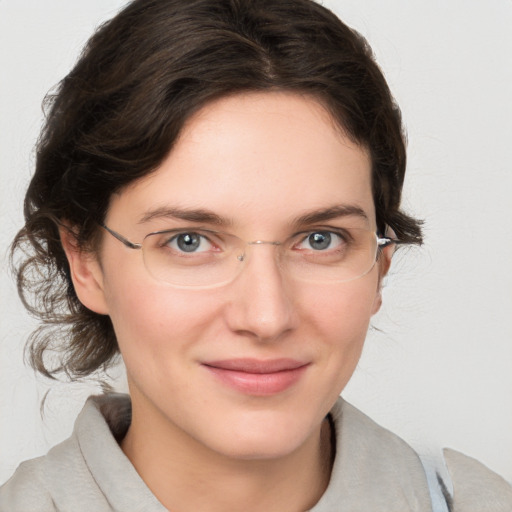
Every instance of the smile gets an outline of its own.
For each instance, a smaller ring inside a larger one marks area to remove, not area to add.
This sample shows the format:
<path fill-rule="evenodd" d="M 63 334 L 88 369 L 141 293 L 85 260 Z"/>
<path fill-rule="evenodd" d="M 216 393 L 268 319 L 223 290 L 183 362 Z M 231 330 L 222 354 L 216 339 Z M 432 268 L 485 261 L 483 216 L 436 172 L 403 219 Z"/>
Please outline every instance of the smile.
<path fill-rule="evenodd" d="M 203 363 L 203 366 L 224 384 L 242 393 L 257 396 L 268 396 L 280 393 L 291 387 L 299 381 L 309 364 L 291 359 L 280 359 L 263 361 L 254 359 L 235 359 Z"/>

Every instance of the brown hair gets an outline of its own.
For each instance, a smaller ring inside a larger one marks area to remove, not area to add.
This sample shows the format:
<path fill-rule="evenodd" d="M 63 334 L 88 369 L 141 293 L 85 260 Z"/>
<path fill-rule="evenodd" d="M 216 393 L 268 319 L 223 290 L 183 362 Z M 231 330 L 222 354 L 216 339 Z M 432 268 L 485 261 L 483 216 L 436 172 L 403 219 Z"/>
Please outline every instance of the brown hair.
<path fill-rule="evenodd" d="M 75 227 L 77 244 L 84 250 L 94 250 L 98 237 L 98 225 L 105 217 L 111 195 L 132 182 L 155 170 L 172 148 L 186 120 L 196 111 L 215 98 L 246 91 L 285 90 L 311 95 L 321 102 L 352 139 L 369 149 L 373 165 L 372 181 L 378 228 L 383 232 L 389 225 L 403 242 L 421 243 L 420 223 L 399 210 L 406 163 L 406 155 L 400 112 L 364 38 L 344 24 L 331 12 L 311 0 L 135 0 L 97 31 L 88 42 L 76 66 L 46 100 L 47 116 L 37 147 L 36 169 L 26 195 L 24 207 L 25 223 L 13 242 L 12 253 L 20 295 L 27 309 L 43 321 L 28 342 L 30 364 L 49 377 L 62 372 L 75 379 L 108 367 L 119 351 L 110 318 L 90 311 L 79 302 L 71 282 L 68 263 L 60 242 L 57 225 L 62 218 Z M 56 352 L 59 358 L 50 365 L 46 355 Z"/>

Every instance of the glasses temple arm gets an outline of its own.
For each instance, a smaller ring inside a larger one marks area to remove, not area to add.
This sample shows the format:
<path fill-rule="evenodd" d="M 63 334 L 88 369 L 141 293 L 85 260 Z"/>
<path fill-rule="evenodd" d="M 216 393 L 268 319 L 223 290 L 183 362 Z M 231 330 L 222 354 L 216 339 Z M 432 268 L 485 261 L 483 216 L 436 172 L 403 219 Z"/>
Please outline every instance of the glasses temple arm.
<path fill-rule="evenodd" d="M 140 244 L 134 243 L 130 241 L 120 234 L 106 226 L 106 225 L 102 223 L 99 225 L 103 228 L 114 237 L 121 242 L 127 247 L 133 249 L 141 249 L 142 245 Z"/>
<path fill-rule="evenodd" d="M 379 248 L 384 248 L 392 244 L 399 245 L 406 243 L 400 240 L 388 237 L 383 237 L 377 236 L 377 243 Z"/>

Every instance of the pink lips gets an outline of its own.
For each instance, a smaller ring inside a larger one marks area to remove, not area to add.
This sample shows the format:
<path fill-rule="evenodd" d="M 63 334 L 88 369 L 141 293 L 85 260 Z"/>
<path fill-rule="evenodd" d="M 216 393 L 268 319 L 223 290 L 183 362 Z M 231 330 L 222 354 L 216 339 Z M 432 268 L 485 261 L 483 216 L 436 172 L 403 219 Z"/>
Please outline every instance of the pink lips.
<path fill-rule="evenodd" d="M 299 380 L 309 364 L 291 359 L 260 360 L 254 359 L 232 359 L 203 363 L 203 366 L 211 372 L 225 384 L 243 393 L 258 396 L 267 396 L 282 392 L 289 388 Z"/>

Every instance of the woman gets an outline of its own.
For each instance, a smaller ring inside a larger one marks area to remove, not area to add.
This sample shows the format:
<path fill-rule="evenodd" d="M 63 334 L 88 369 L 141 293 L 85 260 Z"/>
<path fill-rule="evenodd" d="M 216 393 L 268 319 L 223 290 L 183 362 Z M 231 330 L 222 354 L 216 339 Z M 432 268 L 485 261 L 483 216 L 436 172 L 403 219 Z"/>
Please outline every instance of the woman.
<path fill-rule="evenodd" d="M 365 41 L 322 7 L 310 1 L 137 1 L 133 2 L 94 35 L 77 65 L 61 84 L 39 144 L 36 171 L 25 200 L 26 223 L 13 244 L 14 251 L 27 251 L 18 268 L 19 286 L 27 306 L 47 323 L 32 339 L 32 364 L 44 374 L 82 377 L 109 366 L 120 352 L 126 365 L 130 396 L 107 395 L 90 399 L 78 419 L 73 436 L 44 457 L 25 463 L 0 492 L 0 504 L 7 510 L 430 510 L 433 503 L 448 509 L 452 500 L 444 483 L 429 483 L 417 454 L 402 441 L 338 398 L 351 376 L 360 355 L 370 318 L 381 306 L 381 285 L 396 245 L 421 243 L 420 224 L 399 209 L 405 169 L 405 153 L 399 112 Z M 503 480 L 458 454 L 451 454 L 447 464 L 454 477 L 454 510 L 462 510 L 467 495 L 457 493 L 466 483 L 457 479 L 469 468 L 489 483 L 474 499 L 508 508 L 511 491 Z M 58 366 L 49 366 L 46 354 L 56 347 L 63 353 Z"/>

